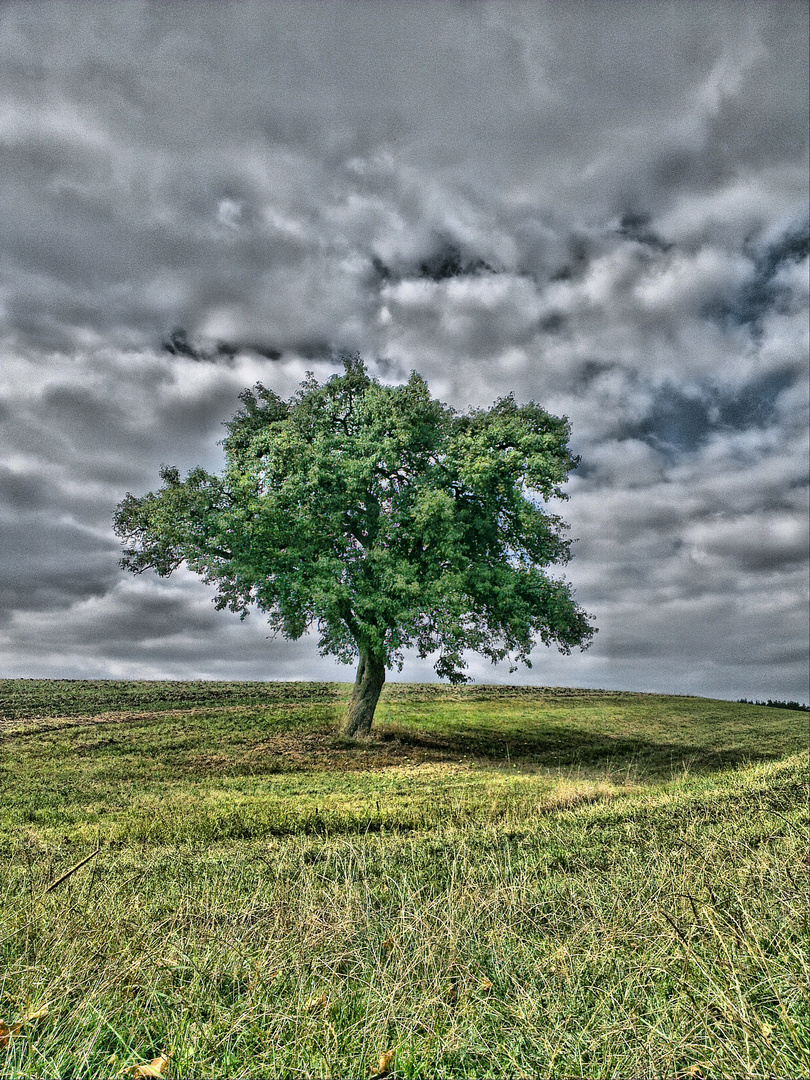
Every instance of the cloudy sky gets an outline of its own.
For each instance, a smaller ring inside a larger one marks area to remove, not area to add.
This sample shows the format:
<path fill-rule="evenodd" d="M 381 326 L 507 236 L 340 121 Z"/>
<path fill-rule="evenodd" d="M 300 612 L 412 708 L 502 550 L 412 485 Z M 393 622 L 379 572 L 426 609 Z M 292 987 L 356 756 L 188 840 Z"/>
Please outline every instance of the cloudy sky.
<path fill-rule="evenodd" d="M 65 2 L 4 2 L 0 8 L 0 672 L 8 677 L 347 679 L 354 672 L 318 655 L 314 641 L 271 641 L 260 613 L 245 621 L 213 607 L 210 590 L 183 570 L 166 580 L 120 571 L 111 514 L 125 493 L 155 489 L 160 465 L 220 467 L 222 424 L 239 407 L 238 393 L 259 380 L 290 397 L 308 369 L 321 379 L 340 369 L 339 352 L 358 350 L 381 380 L 399 384 L 416 368 L 436 395 L 458 408 L 487 405 L 508 391 L 570 417 L 581 462 L 562 510 L 578 540 L 567 575 L 600 629 L 591 650 L 566 657 L 539 647 L 533 668 L 515 674 L 471 657 L 475 679 L 741 697 L 807 698 L 808 265 L 807 4 L 800 2 L 408 2 Z M 411 657 L 398 677 L 416 682 L 435 678 L 430 662 Z"/>

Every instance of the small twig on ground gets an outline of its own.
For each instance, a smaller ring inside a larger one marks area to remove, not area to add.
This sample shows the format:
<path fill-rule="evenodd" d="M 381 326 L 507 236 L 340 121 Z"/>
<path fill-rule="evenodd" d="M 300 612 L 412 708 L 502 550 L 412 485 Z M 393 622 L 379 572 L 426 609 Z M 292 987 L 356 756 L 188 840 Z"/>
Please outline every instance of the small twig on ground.
<path fill-rule="evenodd" d="M 45 896 L 55 888 L 98 854 L 101 846 L 97 846 L 97 848 L 87 856 L 64 873 L 55 881 L 48 886 L 42 895 Z"/>

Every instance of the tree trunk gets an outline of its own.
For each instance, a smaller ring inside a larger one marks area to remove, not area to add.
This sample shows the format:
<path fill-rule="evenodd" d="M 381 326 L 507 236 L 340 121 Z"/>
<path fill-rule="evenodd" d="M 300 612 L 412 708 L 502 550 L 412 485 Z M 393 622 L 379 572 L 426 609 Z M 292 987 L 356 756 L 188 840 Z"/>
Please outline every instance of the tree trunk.
<path fill-rule="evenodd" d="M 347 710 L 343 730 L 343 734 L 349 737 L 360 737 L 369 735 L 376 707 L 385 679 L 386 669 L 384 663 L 369 653 L 361 651 L 355 684 Z"/>

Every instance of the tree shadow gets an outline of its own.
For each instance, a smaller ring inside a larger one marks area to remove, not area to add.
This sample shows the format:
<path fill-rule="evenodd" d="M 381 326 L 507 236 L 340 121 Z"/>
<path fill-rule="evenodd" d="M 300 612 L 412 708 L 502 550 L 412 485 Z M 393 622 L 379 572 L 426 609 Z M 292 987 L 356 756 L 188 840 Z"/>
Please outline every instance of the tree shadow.
<path fill-rule="evenodd" d="M 682 741 L 656 741 L 637 736 L 599 735 L 590 730 L 569 726 L 563 731 L 550 729 L 507 734 L 482 727 L 465 727 L 465 731 L 419 732 L 391 723 L 382 723 L 376 734 L 381 745 L 397 745 L 405 750 L 433 757 L 472 760 L 530 771 L 544 769 L 606 773 L 641 776 L 669 776 L 687 773 L 708 773 L 753 762 L 775 760 L 783 756 L 782 751 L 746 746 L 713 747 Z"/>

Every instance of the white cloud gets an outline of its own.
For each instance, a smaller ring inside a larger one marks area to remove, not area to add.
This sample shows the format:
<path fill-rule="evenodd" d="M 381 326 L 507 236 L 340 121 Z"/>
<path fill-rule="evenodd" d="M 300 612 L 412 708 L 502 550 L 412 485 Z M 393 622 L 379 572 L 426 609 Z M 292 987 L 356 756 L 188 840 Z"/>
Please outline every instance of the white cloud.
<path fill-rule="evenodd" d="M 110 517 L 123 493 L 155 487 L 160 463 L 218 468 L 222 424 L 238 407 L 237 393 L 259 379 L 289 397 L 310 368 L 323 380 L 336 368 L 335 349 L 359 349 L 384 379 L 401 382 L 414 367 L 455 407 L 483 406 L 510 391 L 570 416 L 581 464 L 563 512 L 580 540 L 568 572 L 601 628 L 591 652 L 564 658 L 540 650 L 541 664 L 519 679 L 744 696 L 806 697 L 806 591 L 801 544 L 807 513 L 807 262 L 799 250 L 807 209 L 806 4 L 582 4 L 361 5 L 309 14 L 300 4 L 241 5 L 3 5 L 0 15 L 5 227 L 0 246 L 0 514 L 8 524 L 2 568 L 4 655 L 10 673 L 306 677 L 341 672 L 306 643 L 268 643 L 260 617 L 243 625 L 212 609 L 205 587 L 186 578 L 135 583 L 118 572 Z M 203 352 L 222 340 L 243 348 L 228 360 L 202 361 L 161 351 L 161 342 L 179 325 Z M 403 677 L 428 678 L 431 665 L 409 658 Z M 472 661 L 477 678 L 508 679 L 506 671 Z M 436 270 L 454 249 L 460 265 Z M 797 245 L 772 263 L 788 235 Z"/>

